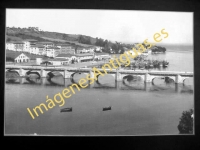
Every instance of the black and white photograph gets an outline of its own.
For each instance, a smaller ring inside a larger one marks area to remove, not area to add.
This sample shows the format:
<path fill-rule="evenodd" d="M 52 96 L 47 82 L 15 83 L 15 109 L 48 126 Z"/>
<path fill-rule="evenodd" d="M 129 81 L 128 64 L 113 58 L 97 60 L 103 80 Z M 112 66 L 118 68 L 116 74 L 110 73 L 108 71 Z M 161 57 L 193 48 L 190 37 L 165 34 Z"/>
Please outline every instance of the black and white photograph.
<path fill-rule="evenodd" d="M 195 135 L 194 124 L 195 120 L 194 99 L 194 52 L 193 37 L 194 29 L 193 12 L 169 11 L 135 10 L 76 9 L 37 9 L 7 8 L 5 20 L 5 64 L 4 129 L 4 136 L 130 136 Z"/>

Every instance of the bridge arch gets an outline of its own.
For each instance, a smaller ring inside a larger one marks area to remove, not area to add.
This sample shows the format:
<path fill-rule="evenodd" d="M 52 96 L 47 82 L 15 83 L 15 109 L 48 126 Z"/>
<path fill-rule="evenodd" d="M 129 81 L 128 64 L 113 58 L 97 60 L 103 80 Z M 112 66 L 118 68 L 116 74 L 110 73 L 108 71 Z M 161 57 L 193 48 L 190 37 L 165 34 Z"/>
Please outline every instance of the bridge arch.
<path fill-rule="evenodd" d="M 182 77 L 182 81 L 184 85 L 185 83 L 186 78 L 187 79 L 194 78 L 192 77 Z"/>
<path fill-rule="evenodd" d="M 151 76 L 151 81 L 154 85 L 154 82 L 155 78 L 164 78 L 165 82 L 167 81 L 165 80 L 169 81 L 173 80 L 174 83 L 176 81 L 176 77 L 174 76 Z"/>
<path fill-rule="evenodd" d="M 11 72 L 16 73 L 20 76 L 19 70 L 11 69 L 7 69 L 5 73 L 7 73 Z"/>
<path fill-rule="evenodd" d="M 27 76 L 31 74 L 33 74 L 38 75 L 37 79 L 40 79 L 41 77 L 41 76 L 40 72 L 32 70 L 27 71 L 25 72 L 25 76 Z"/>
<path fill-rule="evenodd" d="M 139 77 L 143 80 L 141 81 L 145 81 L 145 79 L 144 75 L 130 74 L 124 74 L 126 75 L 122 75 L 122 80 L 124 81 L 126 79 L 130 79 L 130 80 L 134 78 L 135 77 Z"/>

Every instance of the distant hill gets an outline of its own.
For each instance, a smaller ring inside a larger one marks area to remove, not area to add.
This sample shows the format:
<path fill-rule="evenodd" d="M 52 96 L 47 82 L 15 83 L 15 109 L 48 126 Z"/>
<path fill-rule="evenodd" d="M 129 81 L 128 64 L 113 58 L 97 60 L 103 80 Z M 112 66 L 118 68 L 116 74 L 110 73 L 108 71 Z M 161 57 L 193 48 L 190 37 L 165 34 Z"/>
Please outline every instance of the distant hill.
<path fill-rule="evenodd" d="M 25 39 L 34 39 L 40 41 L 50 41 L 59 42 L 80 43 L 84 44 L 93 45 L 96 43 L 96 38 L 91 37 L 89 36 L 81 35 L 69 34 L 54 32 L 43 31 L 39 31 L 38 28 L 34 27 L 24 28 L 19 28 L 11 27 L 13 28 L 7 27 L 6 34 L 6 40 L 9 41 L 19 41 Z"/>

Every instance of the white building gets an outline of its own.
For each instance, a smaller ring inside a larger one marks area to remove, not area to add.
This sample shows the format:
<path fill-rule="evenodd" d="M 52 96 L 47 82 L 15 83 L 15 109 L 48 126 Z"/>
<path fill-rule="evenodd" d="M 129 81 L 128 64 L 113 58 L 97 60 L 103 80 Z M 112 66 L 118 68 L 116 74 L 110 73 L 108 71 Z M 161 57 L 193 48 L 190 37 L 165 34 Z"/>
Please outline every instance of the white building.
<path fill-rule="evenodd" d="M 13 42 L 6 42 L 6 49 L 9 50 L 15 51 L 14 45 Z"/>
<path fill-rule="evenodd" d="M 39 53 L 39 48 L 36 46 L 32 46 L 28 49 L 30 49 L 30 54 L 34 54 L 38 55 Z"/>
<path fill-rule="evenodd" d="M 46 56 L 51 57 L 56 57 L 59 53 L 60 55 L 60 48 L 56 47 L 47 47 L 46 50 Z"/>
<path fill-rule="evenodd" d="M 22 41 L 17 41 L 13 43 L 14 45 L 14 50 L 17 51 L 24 51 L 24 42 Z"/>
<path fill-rule="evenodd" d="M 21 54 L 17 56 L 14 60 L 14 61 L 18 63 L 21 62 L 29 62 L 30 60 L 30 58 L 26 55 L 23 53 L 21 53 Z"/>
<path fill-rule="evenodd" d="M 26 52 L 30 52 L 30 47 L 36 45 L 37 40 L 31 39 L 25 39 L 27 40 L 23 40 L 24 44 L 24 51 Z"/>
<path fill-rule="evenodd" d="M 39 45 L 37 46 L 39 51 L 38 54 L 41 55 L 46 55 L 46 48 L 43 46 Z"/>
<path fill-rule="evenodd" d="M 48 61 L 53 65 L 56 66 L 69 64 L 69 60 L 68 60 L 64 58 L 57 58 L 53 59 L 47 60 Z"/>

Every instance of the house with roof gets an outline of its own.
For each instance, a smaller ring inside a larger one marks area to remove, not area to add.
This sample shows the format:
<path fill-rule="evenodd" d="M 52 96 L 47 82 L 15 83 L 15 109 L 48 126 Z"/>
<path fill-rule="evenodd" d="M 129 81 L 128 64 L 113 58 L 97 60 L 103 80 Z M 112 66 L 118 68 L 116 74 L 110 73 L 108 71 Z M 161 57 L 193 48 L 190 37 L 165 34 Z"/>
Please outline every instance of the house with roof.
<path fill-rule="evenodd" d="M 59 53 L 60 55 L 60 48 L 58 47 L 46 47 L 46 56 L 51 57 L 56 57 Z"/>
<path fill-rule="evenodd" d="M 29 62 L 30 61 L 30 57 L 29 57 L 23 53 L 22 53 L 19 55 L 14 59 L 16 63 L 18 63 L 21 62 L 19 63 L 24 62 Z"/>

